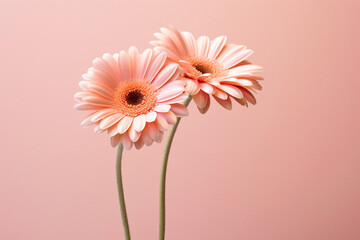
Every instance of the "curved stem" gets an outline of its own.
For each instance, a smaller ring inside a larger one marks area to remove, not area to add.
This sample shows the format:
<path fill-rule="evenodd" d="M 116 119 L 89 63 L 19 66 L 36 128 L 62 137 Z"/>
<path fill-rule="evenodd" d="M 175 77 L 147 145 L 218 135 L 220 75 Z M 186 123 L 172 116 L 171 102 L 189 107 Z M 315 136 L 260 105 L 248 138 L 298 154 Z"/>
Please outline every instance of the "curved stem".
<path fill-rule="evenodd" d="M 121 164 L 122 158 L 123 146 L 121 142 L 118 146 L 116 160 L 116 176 L 117 180 L 118 194 L 122 219 L 123 226 L 125 238 L 125 240 L 130 240 L 130 233 L 128 221 L 127 216 L 126 207 L 125 203 L 123 187 L 122 179 L 122 175 Z"/>
<path fill-rule="evenodd" d="M 172 142 L 176 131 L 182 117 L 178 117 L 176 122 L 172 127 L 169 134 L 164 153 L 163 158 L 161 173 L 160 188 L 160 193 L 159 220 L 159 240 L 164 240 L 165 236 L 165 201 L 166 179 L 166 174 L 168 159 L 171 147 Z M 189 97 L 184 103 L 185 106 L 188 106 L 192 98 L 190 95 Z"/>

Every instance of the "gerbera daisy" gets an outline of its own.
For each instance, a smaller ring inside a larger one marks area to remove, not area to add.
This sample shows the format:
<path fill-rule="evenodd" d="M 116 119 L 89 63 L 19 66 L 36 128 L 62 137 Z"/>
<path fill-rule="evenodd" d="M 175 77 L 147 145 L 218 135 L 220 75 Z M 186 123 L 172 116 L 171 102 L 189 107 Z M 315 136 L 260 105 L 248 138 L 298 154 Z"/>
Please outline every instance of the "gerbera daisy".
<path fill-rule="evenodd" d="M 160 143 L 164 131 L 167 130 L 169 124 L 175 124 L 177 116 L 186 116 L 188 113 L 186 107 L 182 104 L 187 97 L 185 90 L 185 81 L 179 80 L 177 78 L 179 74 L 178 64 L 172 63 L 165 63 L 167 58 L 165 53 L 156 53 L 150 49 L 146 50 L 140 55 L 135 47 L 131 47 L 128 51 L 122 51 L 118 54 L 105 54 L 100 58 L 96 58 L 93 62 L 93 67 L 89 68 L 86 74 L 82 76 L 83 80 L 79 84 L 82 91 L 75 94 L 75 99 L 79 102 L 74 108 L 78 110 L 88 110 L 93 112 L 80 124 L 83 126 L 95 126 L 95 132 L 99 133 L 107 131 L 111 139 L 111 143 L 113 147 L 117 146 L 121 141 L 126 149 L 130 149 L 134 144 L 136 148 L 140 148 L 145 144 L 149 146 L 155 141 Z"/>
<path fill-rule="evenodd" d="M 223 36 L 218 37 L 211 41 L 208 36 L 202 36 L 195 40 L 194 36 L 189 32 L 180 32 L 174 28 L 169 29 L 161 28 L 161 33 L 154 34 L 158 40 L 151 42 L 156 52 L 166 52 L 171 60 L 179 64 L 183 70 L 183 76 L 188 79 L 186 87 L 187 91 L 192 95 L 197 106 L 201 113 L 205 113 L 208 109 L 210 105 L 210 95 L 226 109 L 231 109 L 232 105 L 230 97 L 244 106 L 248 106 L 248 102 L 255 105 L 256 100 L 253 94 L 257 90 L 262 90 L 258 80 L 264 80 L 258 73 L 262 71 L 262 67 L 252 64 L 246 59 L 254 52 L 242 45 L 226 44 L 227 37 Z"/>

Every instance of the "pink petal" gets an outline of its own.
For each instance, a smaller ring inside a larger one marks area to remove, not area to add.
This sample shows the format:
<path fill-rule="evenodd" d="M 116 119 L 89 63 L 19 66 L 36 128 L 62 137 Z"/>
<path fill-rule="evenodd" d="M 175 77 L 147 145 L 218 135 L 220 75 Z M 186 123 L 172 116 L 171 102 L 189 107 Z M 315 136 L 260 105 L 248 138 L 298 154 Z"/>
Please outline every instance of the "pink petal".
<path fill-rule="evenodd" d="M 106 130 L 100 129 L 98 125 L 97 124 L 94 128 L 94 132 L 99 134 L 104 132 Z"/>
<path fill-rule="evenodd" d="M 150 112 L 145 115 L 147 123 L 148 122 L 154 122 L 156 120 L 157 114 L 156 112 Z"/>
<path fill-rule="evenodd" d="M 240 99 L 234 98 L 235 100 L 236 101 L 242 105 L 243 106 L 249 107 L 248 106 L 248 104 L 246 100 L 244 99 Z"/>
<path fill-rule="evenodd" d="M 160 104 L 160 105 L 155 106 L 154 110 L 157 112 L 168 112 L 170 110 L 171 106 L 169 105 L 164 104 Z"/>
<path fill-rule="evenodd" d="M 228 69 L 232 67 L 241 62 L 251 55 L 253 52 L 252 50 L 246 49 L 245 50 L 235 53 L 231 56 L 230 56 L 222 61 L 222 64 L 225 69 Z"/>
<path fill-rule="evenodd" d="M 104 71 L 110 75 L 115 76 L 116 76 L 116 75 L 113 70 L 110 66 L 104 59 L 100 58 L 97 58 L 93 60 L 93 63 L 94 67 L 100 70 Z"/>
<path fill-rule="evenodd" d="M 225 109 L 230 110 L 232 109 L 232 105 L 231 100 L 232 99 L 228 98 L 225 100 L 218 98 L 215 96 L 213 96 L 216 101 L 225 108 Z"/>
<path fill-rule="evenodd" d="M 158 39 L 161 39 L 162 45 L 164 45 L 166 46 L 174 52 L 178 56 L 186 55 L 185 54 L 184 49 L 178 40 L 171 32 L 171 31 L 165 28 L 160 28 L 161 33 L 162 35 L 163 36 Z"/>
<path fill-rule="evenodd" d="M 211 46 L 208 54 L 208 58 L 211 60 L 216 59 L 216 58 L 221 51 L 223 49 L 227 39 L 226 36 L 219 36 L 211 42 Z"/>
<path fill-rule="evenodd" d="M 250 74 L 255 73 L 261 72 L 263 69 L 262 67 L 257 65 L 251 64 L 246 64 L 241 66 L 229 69 L 228 74 L 228 76 L 233 77 L 240 77 L 244 75 L 248 75 L 250 72 Z"/>
<path fill-rule="evenodd" d="M 178 74 L 175 74 L 178 68 L 178 65 L 174 63 L 171 63 L 162 69 L 158 75 L 157 75 L 152 84 L 154 85 L 156 89 L 158 89 L 160 88 L 171 79 L 175 79 L 176 78 Z"/>
<path fill-rule="evenodd" d="M 224 49 L 221 51 L 217 58 L 217 60 L 220 64 L 221 63 L 230 56 L 247 48 L 245 47 L 247 46 L 242 45 L 228 44 L 230 45 L 225 45 Z"/>
<path fill-rule="evenodd" d="M 104 119 L 101 120 L 99 125 L 100 129 L 108 129 L 106 128 L 110 127 L 116 123 L 121 119 L 125 116 L 124 115 L 120 113 L 116 113 L 118 114 L 114 114 L 104 118 Z"/>
<path fill-rule="evenodd" d="M 200 113 L 203 114 L 205 114 L 208 110 L 210 106 L 210 99 L 209 95 L 206 95 L 206 99 L 207 97 L 206 102 L 206 103 L 204 107 L 205 108 L 198 108 Z"/>
<path fill-rule="evenodd" d="M 156 123 L 149 123 L 151 124 L 147 124 L 145 130 L 144 130 L 152 140 L 155 140 L 159 138 L 159 128 L 158 128 Z"/>
<path fill-rule="evenodd" d="M 116 59 L 111 54 L 105 53 L 102 57 L 109 66 L 111 68 L 112 74 L 113 75 L 117 77 L 117 78 L 121 78 L 120 73 Z"/>
<path fill-rule="evenodd" d="M 165 29 L 167 28 L 162 28 L 160 29 L 163 33 L 168 35 L 176 45 L 181 55 L 185 56 L 187 53 L 186 45 L 182 36 L 178 30 L 176 28 L 172 27 L 171 26 L 171 30 Z"/>
<path fill-rule="evenodd" d="M 256 99 L 251 92 L 247 90 L 244 88 L 240 88 L 241 92 L 242 92 L 245 99 L 249 102 L 254 105 L 256 104 Z"/>
<path fill-rule="evenodd" d="M 213 95 L 223 100 L 226 100 L 228 98 L 228 94 L 225 92 L 221 90 L 217 87 L 216 88 L 215 86 Z"/>
<path fill-rule="evenodd" d="M 112 147 L 117 147 L 121 141 L 121 135 L 118 134 L 110 138 L 110 140 Z"/>
<path fill-rule="evenodd" d="M 173 112 L 169 111 L 170 112 L 163 113 L 159 113 L 159 115 L 163 117 L 168 123 L 172 125 L 176 123 L 177 119 L 176 115 Z"/>
<path fill-rule="evenodd" d="M 141 135 L 141 133 L 136 131 L 134 127 L 134 125 L 133 123 L 130 127 L 128 133 L 129 131 L 129 137 L 132 142 L 134 142 L 138 141 Z"/>
<path fill-rule="evenodd" d="M 112 106 L 113 102 L 107 99 L 107 98 L 92 96 L 87 96 L 82 98 L 83 101 L 88 103 L 91 104 L 99 106 L 110 107 Z"/>
<path fill-rule="evenodd" d="M 181 95 L 172 99 L 164 101 L 157 101 L 162 103 L 164 104 L 168 104 L 183 103 L 188 97 L 188 95 L 184 94 L 182 95 Z"/>
<path fill-rule="evenodd" d="M 122 142 L 124 147 L 126 150 L 130 150 L 132 148 L 133 144 L 133 143 L 129 137 L 128 134 L 122 134 L 120 135 L 121 139 L 121 143 Z"/>
<path fill-rule="evenodd" d="M 164 133 L 165 132 L 161 131 L 159 133 L 159 138 L 155 140 L 158 144 L 159 143 L 162 141 Z"/>
<path fill-rule="evenodd" d="M 142 133 L 140 138 L 142 142 L 143 141 L 145 144 L 145 145 L 149 146 L 153 143 L 153 139 L 150 136 L 148 130 L 148 124 Z"/>
<path fill-rule="evenodd" d="M 109 99 L 112 99 L 113 97 L 113 90 L 107 86 L 105 84 L 92 82 L 87 85 L 89 90 L 90 90 L 99 94 Z"/>
<path fill-rule="evenodd" d="M 158 94 L 157 101 L 159 102 L 163 102 L 174 98 L 184 93 L 185 89 L 184 86 L 174 85 L 177 83 L 173 84 L 172 83 L 171 87 L 161 89 L 160 93 Z"/>
<path fill-rule="evenodd" d="M 119 120 L 118 127 L 118 132 L 121 134 L 125 133 L 129 128 L 131 124 L 133 121 L 133 117 L 125 116 L 120 122 Z"/>
<path fill-rule="evenodd" d="M 117 134 L 118 134 L 117 128 L 117 124 L 114 124 L 114 125 L 108 128 L 107 130 L 110 137 L 112 137 L 116 135 Z"/>
<path fill-rule="evenodd" d="M 74 108 L 77 110 L 97 110 L 102 108 L 103 107 L 87 103 L 78 103 L 80 104 L 76 104 Z"/>
<path fill-rule="evenodd" d="M 95 125 L 96 125 L 96 123 L 92 121 L 91 120 L 93 114 L 90 114 L 89 116 L 84 119 L 81 123 L 81 126 L 84 127 L 89 127 Z"/>
<path fill-rule="evenodd" d="M 186 116 L 188 116 L 189 112 L 188 114 L 188 108 L 181 104 L 174 104 L 172 105 L 171 106 L 171 111 L 176 115 L 181 117 Z"/>
<path fill-rule="evenodd" d="M 149 49 L 146 49 L 142 54 L 140 58 L 140 68 L 139 79 L 143 79 L 146 73 L 149 66 L 149 64 L 153 54 L 153 50 Z"/>
<path fill-rule="evenodd" d="M 158 126 L 161 131 L 166 131 L 168 128 L 168 123 L 165 118 L 161 116 L 160 117 L 159 113 L 155 121 L 156 122 Z"/>
<path fill-rule="evenodd" d="M 133 123 L 134 128 L 137 132 L 141 132 L 144 128 L 146 124 L 146 119 L 145 115 L 140 115 L 136 117 L 135 116 Z"/>
<path fill-rule="evenodd" d="M 208 94 L 204 93 L 206 92 L 200 91 L 195 95 L 193 95 L 193 97 L 194 101 L 199 109 L 201 109 L 205 107 L 207 103 L 208 99 Z"/>
<path fill-rule="evenodd" d="M 202 91 L 204 91 L 206 93 L 211 94 L 209 95 L 213 94 L 215 90 L 213 89 L 215 88 L 210 85 L 206 83 L 200 83 L 199 85 Z"/>
<path fill-rule="evenodd" d="M 198 93 L 200 89 L 199 84 L 196 80 L 189 80 L 187 81 L 186 82 L 186 87 L 185 87 L 187 92 L 191 95 L 194 95 Z"/>
<path fill-rule="evenodd" d="M 131 72 L 130 59 L 128 53 L 124 51 L 121 51 L 119 57 L 119 61 L 118 59 L 120 71 L 122 77 L 122 81 L 126 81 L 131 79 Z"/>
<path fill-rule="evenodd" d="M 220 82 L 223 84 L 228 84 L 240 86 L 246 86 L 244 87 L 251 86 L 253 85 L 253 82 L 249 80 L 244 79 L 228 78 L 229 79 L 225 79 Z"/>
<path fill-rule="evenodd" d="M 148 69 L 145 75 L 145 79 L 149 82 L 153 82 L 152 81 L 156 75 L 162 67 L 165 62 L 166 58 L 166 53 L 164 52 L 157 54 L 157 56 L 155 56 L 154 60 L 151 61 Z"/>
<path fill-rule="evenodd" d="M 131 69 L 131 79 L 139 79 L 140 70 L 139 67 L 139 55 L 138 51 L 136 47 L 132 46 L 129 50 L 129 54 Z"/>
<path fill-rule="evenodd" d="M 136 146 L 134 147 L 139 150 L 140 149 L 144 146 L 144 143 L 141 139 L 139 140 L 133 144 Z"/>
<path fill-rule="evenodd" d="M 92 119 L 90 119 L 94 122 L 98 121 L 110 115 L 115 114 L 118 112 L 112 108 L 104 108 L 106 109 L 102 109 L 98 111 L 92 115 Z"/>
<path fill-rule="evenodd" d="M 206 36 L 202 36 L 197 39 L 197 56 L 198 56 L 202 57 L 207 58 L 207 56 L 209 49 L 210 41 L 208 37 Z"/>
<path fill-rule="evenodd" d="M 236 98 L 243 98 L 243 95 L 239 88 L 231 85 L 227 85 L 223 84 L 224 85 L 219 86 L 219 88 L 227 93 L 232 96 Z"/>
<path fill-rule="evenodd" d="M 196 43 L 193 35 L 189 32 L 181 32 L 181 36 L 182 35 L 186 45 L 187 51 L 187 55 L 195 55 L 195 45 Z"/>

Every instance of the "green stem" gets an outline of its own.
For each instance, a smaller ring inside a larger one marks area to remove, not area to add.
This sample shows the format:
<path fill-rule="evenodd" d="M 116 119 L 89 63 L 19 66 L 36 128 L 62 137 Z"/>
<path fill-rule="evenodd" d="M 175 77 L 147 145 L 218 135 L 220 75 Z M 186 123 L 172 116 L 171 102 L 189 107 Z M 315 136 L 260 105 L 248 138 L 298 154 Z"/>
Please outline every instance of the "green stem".
<path fill-rule="evenodd" d="M 123 189 L 122 176 L 121 164 L 122 158 L 123 146 L 121 142 L 118 146 L 116 160 L 116 176 L 117 180 L 118 194 L 122 219 L 123 226 L 125 238 L 125 240 L 130 240 L 130 233 L 127 215 Z"/>
<path fill-rule="evenodd" d="M 164 240 L 165 238 L 165 201 L 166 179 L 166 174 L 168 159 L 171 147 L 172 142 L 176 131 L 182 117 L 178 117 L 176 123 L 172 127 L 170 131 L 168 139 L 166 145 L 163 157 L 162 167 L 161 174 L 160 189 L 160 193 L 159 220 L 159 240 Z M 185 106 L 188 106 L 192 98 L 190 95 L 189 97 L 184 103 Z"/>

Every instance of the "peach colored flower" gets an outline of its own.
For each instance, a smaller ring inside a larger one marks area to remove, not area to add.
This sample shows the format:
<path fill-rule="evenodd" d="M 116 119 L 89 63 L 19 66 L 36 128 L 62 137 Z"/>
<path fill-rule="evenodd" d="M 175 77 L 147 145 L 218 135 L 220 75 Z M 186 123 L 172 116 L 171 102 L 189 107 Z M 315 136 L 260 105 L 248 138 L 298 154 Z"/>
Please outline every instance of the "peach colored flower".
<path fill-rule="evenodd" d="M 155 141 L 160 143 L 164 131 L 168 129 L 168 124 L 175 124 L 177 116 L 186 116 L 188 113 L 186 107 L 182 104 L 187 97 L 184 86 L 185 82 L 177 79 L 179 74 L 178 65 L 174 63 L 165 63 L 167 58 L 165 53 L 156 53 L 150 49 L 146 50 L 140 55 L 135 47 L 131 47 L 128 51 L 122 51 L 118 54 L 105 54 L 100 58 L 96 58 L 93 62 L 93 67 L 89 68 L 87 73 L 82 76 L 83 80 L 79 84 L 82 91 L 75 94 L 75 99 L 79 102 L 74 108 L 78 110 L 88 110 L 93 112 L 80 124 L 83 126 L 95 126 L 95 132 L 99 133 L 107 131 L 111 139 L 111 143 L 113 147 L 117 146 L 121 141 L 126 149 L 130 149 L 134 145 L 138 150 L 145 144 L 149 146 Z"/>
<path fill-rule="evenodd" d="M 180 32 L 173 28 L 169 29 L 161 28 L 161 33 L 153 34 L 159 39 L 151 42 L 156 52 L 166 52 L 171 60 L 179 64 L 183 70 L 183 76 L 188 79 L 186 87 L 187 91 L 192 95 L 197 106 L 201 113 L 205 113 L 208 109 L 210 105 L 210 95 L 226 109 L 231 109 L 232 105 L 230 97 L 242 105 L 255 104 L 256 100 L 253 94 L 257 90 L 262 90 L 258 80 L 264 80 L 258 73 L 263 70 L 260 66 L 254 65 L 246 60 L 253 52 L 242 45 L 226 44 L 227 37 L 223 36 L 218 37 L 211 41 L 208 36 L 202 36 L 195 40 L 194 36 L 189 32 Z"/>

